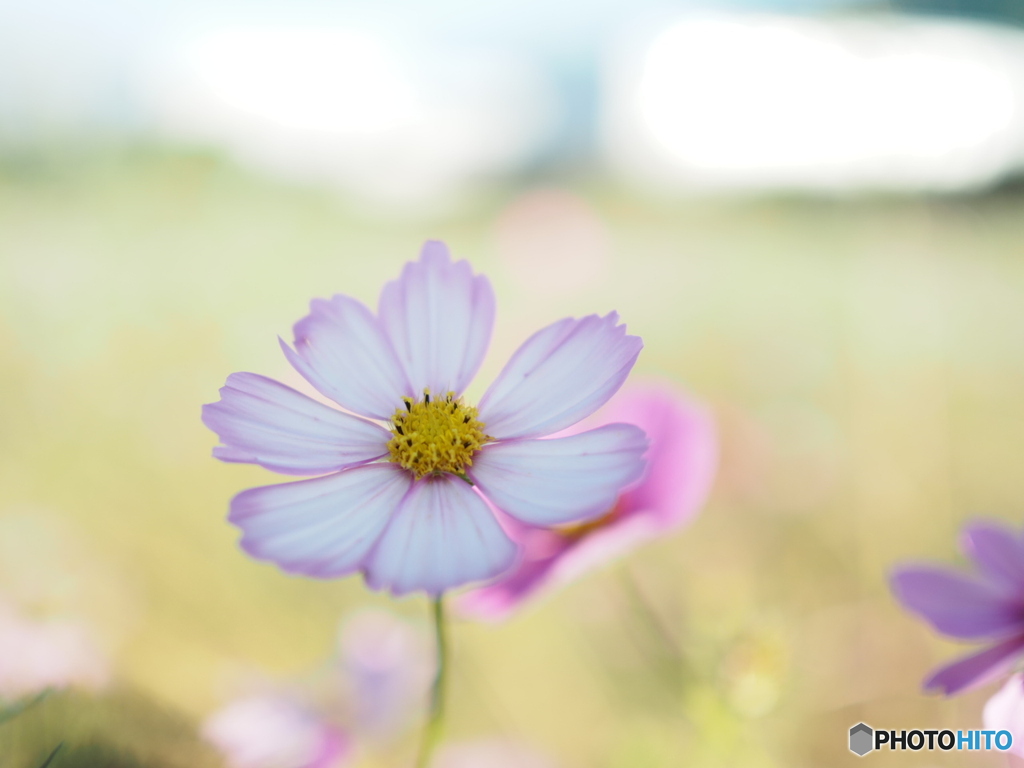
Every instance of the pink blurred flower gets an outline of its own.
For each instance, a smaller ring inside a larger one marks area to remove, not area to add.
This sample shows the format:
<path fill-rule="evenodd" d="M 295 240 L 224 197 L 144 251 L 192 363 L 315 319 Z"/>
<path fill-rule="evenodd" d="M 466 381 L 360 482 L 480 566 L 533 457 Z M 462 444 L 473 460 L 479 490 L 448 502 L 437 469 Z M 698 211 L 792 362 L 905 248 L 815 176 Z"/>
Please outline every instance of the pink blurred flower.
<path fill-rule="evenodd" d="M 73 620 L 33 620 L 19 613 L 12 607 L 0 601 L 0 699 L 12 700 L 37 693 L 49 688 L 58 689 L 75 686 L 95 689 L 105 685 L 109 678 L 109 662 L 99 649 L 86 626 Z"/>
<path fill-rule="evenodd" d="M 532 291 L 561 296 L 579 292 L 607 277 L 612 240 L 607 227 L 593 207 L 582 197 L 566 190 L 553 188 L 541 188 L 528 191 L 514 199 L 499 215 L 494 227 L 495 247 L 498 257 L 513 276 Z M 542 273 L 544 280 L 536 279 Z"/>
<path fill-rule="evenodd" d="M 356 613 L 341 625 L 335 656 L 327 663 L 296 679 L 273 683 L 259 676 L 241 681 L 247 690 L 207 719 L 202 733 L 226 756 L 232 768 L 335 768 L 348 764 L 357 743 L 365 747 L 403 734 L 413 717 L 422 713 L 434 671 L 432 648 L 422 629 L 387 610 L 371 609 Z"/>
<path fill-rule="evenodd" d="M 369 586 L 399 595 L 419 590 L 435 595 L 470 582 L 494 578 L 514 565 L 518 550 L 497 521 L 485 499 L 527 526 L 586 522 L 610 507 L 619 491 L 642 474 L 646 440 L 639 428 L 614 423 L 568 437 L 540 439 L 578 423 L 604 404 L 625 381 L 643 345 L 639 337 L 628 335 L 617 314 L 562 319 L 535 333 L 521 345 L 480 400 L 479 409 L 461 400 L 488 347 L 495 310 L 492 287 L 464 261 L 453 263 L 443 242 L 427 242 L 418 261 L 407 264 L 400 277 L 384 286 L 376 313 L 344 294 L 312 302 L 310 313 L 294 326 L 294 346 L 281 345 L 290 363 L 314 387 L 350 413 L 331 408 L 273 380 L 249 373 L 232 374 L 221 391 L 221 401 L 203 407 L 203 422 L 222 439 L 213 454 L 224 461 L 256 464 L 283 474 L 320 477 L 250 489 L 233 497 L 229 519 L 242 530 L 241 546 L 253 557 L 274 562 L 288 572 L 329 579 L 362 571 Z"/>
<path fill-rule="evenodd" d="M 1000 690 L 988 700 L 983 711 L 984 728 L 997 731 L 1008 730 L 1013 738 L 1010 752 L 1024 759 L 1024 673 L 1017 673 L 1010 677 Z"/>
<path fill-rule="evenodd" d="M 434 673 L 434 660 L 430 645 L 418 629 L 390 612 L 382 610 L 366 610 L 355 615 L 344 624 L 339 639 L 339 657 L 342 685 L 346 707 L 353 730 L 363 737 L 374 739 L 387 738 L 401 732 L 413 717 L 419 715 L 427 703 L 427 696 Z"/>
<path fill-rule="evenodd" d="M 338 768 L 349 763 L 352 752 L 351 741 L 347 735 L 298 703 L 280 695 L 259 695 L 236 700 L 209 717 L 203 725 L 203 736 L 224 755 L 230 768 Z"/>
<path fill-rule="evenodd" d="M 459 600 L 460 611 L 494 621 L 505 617 L 531 597 L 566 582 L 591 569 L 689 522 L 698 512 L 710 491 L 717 465 L 717 443 L 715 427 L 709 410 L 666 384 L 651 384 L 625 389 L 587 425 L 616 422 L 633 423 L 648 434 L 647 468 L 643 476 L 624 490 L 603 516 L 584 524 L 559 528 L 530 527 L 504 517 L 503 524 L 525 553 L 516 569 L 498 582 L 469 592 Z"/>
<path fill-rule="evenodd" d="M 555 768 L 555 764 L 551 759 L 523 743 L 506 739 L 484 739 L 480 740 L 447 745 L 441 749 L 431 763 L 431 768 Z"/>

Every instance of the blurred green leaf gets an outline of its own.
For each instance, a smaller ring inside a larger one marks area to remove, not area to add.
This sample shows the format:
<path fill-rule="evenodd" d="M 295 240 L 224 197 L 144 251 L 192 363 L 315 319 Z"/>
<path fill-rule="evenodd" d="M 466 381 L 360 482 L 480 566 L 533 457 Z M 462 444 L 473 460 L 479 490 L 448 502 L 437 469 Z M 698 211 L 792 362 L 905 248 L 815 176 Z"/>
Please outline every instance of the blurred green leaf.
<path fill-rule="evenodd" d="M 48 768 L 62 748 L 65 742 L 60 742 L 53 750 L 47 758 L 41 765 L 40 768 Z"/>
<path fill-rule="evenodd" d="M 33 697 L 27 697 L 1 709 L 0 710 L 0 725 L 10 720 L 44 700 L 51 692 L 50 688 L 45 690 Z"/>

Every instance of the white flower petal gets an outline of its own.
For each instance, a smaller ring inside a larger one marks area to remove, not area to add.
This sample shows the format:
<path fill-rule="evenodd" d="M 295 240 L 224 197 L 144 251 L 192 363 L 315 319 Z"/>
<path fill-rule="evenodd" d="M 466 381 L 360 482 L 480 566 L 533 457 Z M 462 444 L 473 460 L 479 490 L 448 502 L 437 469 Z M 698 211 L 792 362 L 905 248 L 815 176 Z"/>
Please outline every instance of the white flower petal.
<path fill-rule="evenodd" d="M 322 404 L 274 380 L 251 373 L 235 373 L 228 377 L 219 402 L 203 405 L 203 423 L 217 434 L 225 445 L 214 447 L 214 456 L 226 462 L 253 463 L 283 474 L 313 475 L 339 471 L 386 455 L 391 434 L 378 425 Z"/>
<path fill-rule="evenodd" d="M 371 312 L 361 303 L 343 295 L 336 295 L 330 300 L 317 299 L 311 302 L 310 313 L 294 325 L 294 351 L 282 341 L 281 346 L 290 363 L 319 391 L 350 411 L 368 417 L 387 421 L 402 404 L 402 397 L 414 394 L 388 338 Z"/>
<path fill-rule="evenodd" d="M 502 442 L 484 447 L 476 456 L 468 474 L 490 501 L 507 514 L 531 525 L 550 526 L 587 520 L 609 512 L 614 506 L 620 491 L 642 475 L 647 441 L 643 431 L 633 425 L 612 424 L 569 437 Z"/>
<path fill-rule="evenodd" d="M 232 499 L 229 520 L 242 530 L 241 547 L 256 559 L 272 561 L 286 571 L 321 578 L 333 578 L 357 571 L 400 505 L 411 484 L 411 475 L 393 463 L 374 463 L 314 479 L 254 488 L 242 492 Z"/>
<path fill-rule="evenodd" d="M 374 589 L 388 589 L 398 596 L 419 589 L 435 595 L 469 582 L 492 578 L 507 570 L 514 562 L 517 549 L 502 529 L 484 500 L 464 481 L 450 474 L 417 480 L 368 559 L 366 573 L 367 583 Z"/>
<path fill-rule="evenodd" d="M 551 434 L 572 425 L 592 413 L 609 399 L 621 385 L 632 368 L 642 347 L 641 338 L 627 335 L 624 325 L 618 325 L 618 315 L 613 312 L 603 318 L 593 315 L 579 319 L 567 318 L 550 325 L 531 336 L 516 352 L 480 401 L 479 414 L 488 435 L 501 439 L 533 437 Z"/>
<path fill-rule="evenodd" d="M 426 387 L 437 396 L 451 391 L 462 393 L 480 366 L 490 340 L 495 311 L 494 293 L 486 276 L 474 276 L 468 261 L 451 262 L 446 245 L 434 240 L 425 244 L 419 261 L 407 263 L 399 279 L 388 283 L 382 291 L 378 308 L 378 316 L 406 373 L 415 394 L 420 395 Z"/>

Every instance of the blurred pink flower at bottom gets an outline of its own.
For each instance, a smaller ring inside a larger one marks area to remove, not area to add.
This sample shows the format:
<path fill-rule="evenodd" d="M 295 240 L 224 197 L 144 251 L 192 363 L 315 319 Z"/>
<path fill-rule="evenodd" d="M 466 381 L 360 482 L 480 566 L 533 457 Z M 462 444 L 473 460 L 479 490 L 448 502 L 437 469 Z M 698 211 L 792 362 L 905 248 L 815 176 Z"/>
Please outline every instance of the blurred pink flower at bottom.
<path fill-rule="evenodd" d="M 11 700 L 41 692 L 48 688 L 58 689 L 73 686 L 96 689 L 103 686 L 109 679 L 108 661 L 99 649 L 86 626 L 73 620 L 34 620 L 22 615 L 10 606 L 0 602 L 0 700 Z"/>
<path fill-rule="evenodd" d="M 323 721 L 295 702 L 281 696 L 263 695 L 236 700 L 208 718 L 203 726 L 203 736 L 223 754 L 231 768 L 340 768 L 348 763 L 352 750 L 350 739 L 339 729 Z"/>
<path fill-rule="evenodd" d="M 533 597 L 573 579 L 596 566 L 602 565 L 644 543 L 688 523 L 699 511 L 711 489 L 717 467 L 718 447 L 714 422 L 708 409 L 667 384 L 650 383 L 625 388 L 585 426 L 589 428 L 614 422 L 638 425 L 651 441 L 646 455 L 647 467 L 642 477 L 624 490 L 606 514 L 587 523 L 553 528 L 530 527 L 504 516 L 500 519 L 511 537 L 523 548 L 519 564 L 506 576 L 486 586 L 468 592 L 457 602 L 461 613 L 492 620 L 503 619 Z"/>
<path fill-rule="evenodd" d="M 1002 688 L 988 700 L 983 711 L 984 728 L 997 731 L 1006 730 L 1012 734 L 1013 738 L 1010 752 L 1024 759 L 1024 674 L 1018 673 L 1009 678 Z"/>
<path fill-rule="evenodd" d="M 431 768 L 556 768 L 556 763 L 546 756 L 526 745 L 512 740 L 500 739 L 484 739 L 475 741 L 452 744 L 442 747 L 431 762 Z"/>
<path fill-rule="evenodd" d="M 345 692 L 353 729 L 366 738 L 386 739 L 398 735 L 413 718 L 419 716 L 426 704 L 435 665 L 431 644 L 416 627 L 388 611 L 369 609 L 358 613 L 345 623 L 339 636 L 339 662 L 343 674 L 342 687 Z"/>

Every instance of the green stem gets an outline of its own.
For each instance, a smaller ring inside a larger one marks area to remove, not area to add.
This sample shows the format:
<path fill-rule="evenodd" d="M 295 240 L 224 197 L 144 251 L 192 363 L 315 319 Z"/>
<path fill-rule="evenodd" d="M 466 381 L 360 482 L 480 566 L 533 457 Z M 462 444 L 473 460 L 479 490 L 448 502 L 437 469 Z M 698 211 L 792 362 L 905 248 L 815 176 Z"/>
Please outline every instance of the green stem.
<path fill-rule="evenodd" d="M 420 749 L 415 766 L 419 768 L 426 768 L 435 747 L 440 740 L 443 727 L 447 666 L 447 647 L 443 595 L 439 595 L 432 601 L 436 649 L 436 671 L 431 690 L 429 711 L 422 735 Z"/>
<path fill-rule="evenodd" d="M 668 663 L 668 675 L 664 679 L 672 687 L 678 689 L 681 685 L 685 676 L 685 661 L 674 633 L 667 627 L 659 613 L 651 603 L 647 595 L 639 584 L 631 571 L 624 567 L 620 572 L 623 585 L 636 614 L 640 616 L 647 630 L 648 636 L 654 638 L 662 656 Z"/>
<path fill-rule="evenodd" d="M 48 768 L 61 750 L 63 746 L 64 742 L 63 741 L 59 743 L 49 755 L 44 762 L 39 768 Z"/>

